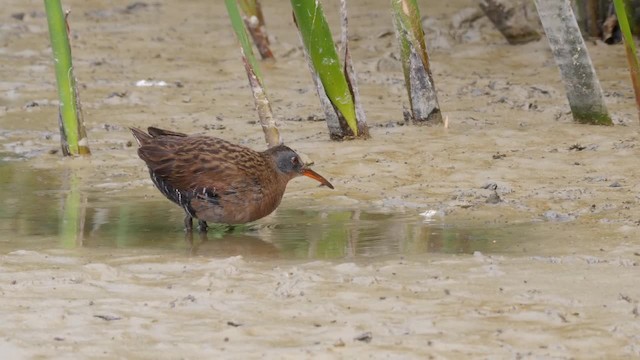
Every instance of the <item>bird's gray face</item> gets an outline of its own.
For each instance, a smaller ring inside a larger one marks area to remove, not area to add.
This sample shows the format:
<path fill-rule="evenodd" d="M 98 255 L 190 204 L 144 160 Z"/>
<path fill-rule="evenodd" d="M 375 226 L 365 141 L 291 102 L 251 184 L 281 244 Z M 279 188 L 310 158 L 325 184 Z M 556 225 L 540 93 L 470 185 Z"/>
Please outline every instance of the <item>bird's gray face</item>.
<path fill-rule="evenodd" d="M 275 161 L 279 171 L 291 177 L 291 178 L 302 175 L 309 177 L 332 189 L 334 188 L 330 182 L 323 177 L 307 167 L 304 164 L 298 155 L 291 149 L 281 144 L 275 151 Z"/>
<path fill-rule="evenodd" d="M 285 146 L 281 145 L 276 154 L 276 163 L 278 170 L 285 174 L 294 176 L 301 175 L 302 169 L 304 168 L 304 164 L 300 158 L 294 151 L 289 148 Z"/>

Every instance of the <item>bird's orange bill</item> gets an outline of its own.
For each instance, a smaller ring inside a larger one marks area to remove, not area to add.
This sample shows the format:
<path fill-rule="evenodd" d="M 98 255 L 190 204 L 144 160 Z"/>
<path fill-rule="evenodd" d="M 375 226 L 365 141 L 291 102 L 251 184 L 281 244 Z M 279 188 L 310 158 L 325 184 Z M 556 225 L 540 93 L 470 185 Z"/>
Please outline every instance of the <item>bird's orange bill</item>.
<path fill-rule="evenodd" d="M 327 180 L 325 178 L 314 171 L 310 169 L 303 169 L 302 171 L 302 175 L 309 177 L 318 181 L 323 185 L 324 185 L 330 188 L 330 189 L 334 189 L 333 185 Z"/>

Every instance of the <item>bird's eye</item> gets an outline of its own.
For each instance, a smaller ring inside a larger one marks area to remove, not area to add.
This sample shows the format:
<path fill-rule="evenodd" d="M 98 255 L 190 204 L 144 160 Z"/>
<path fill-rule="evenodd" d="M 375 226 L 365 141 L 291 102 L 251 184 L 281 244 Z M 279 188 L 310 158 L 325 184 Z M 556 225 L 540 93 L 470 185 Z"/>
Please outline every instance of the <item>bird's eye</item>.
<path fill-rule="evenodd" d="M 295 157 L 295 156 L 291 158 L 291 161 L 293 165 L 299 165 L 299 161 L 298 157 Z"/>

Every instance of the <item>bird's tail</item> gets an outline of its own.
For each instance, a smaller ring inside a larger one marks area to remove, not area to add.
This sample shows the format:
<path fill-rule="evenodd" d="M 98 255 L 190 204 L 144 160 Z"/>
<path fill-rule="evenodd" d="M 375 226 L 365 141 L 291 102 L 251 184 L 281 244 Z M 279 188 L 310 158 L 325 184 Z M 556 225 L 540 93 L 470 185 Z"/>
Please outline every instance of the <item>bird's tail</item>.
<path fill-rule="evenodd" d="M 130 127 L 130 129 L 139 146 L 146 144 L 152 140 L 152 136 L 142 130 L 138 128 L 132 127 Z"/>
<path fill-rule="evenodd" d="M 183 133 L 166 130 L 153 127 L 148 127 L 148 134 L 139 128 L 131 127 L 130 128 L 139 146 L 142 146 L 149 143 L 153 139 L 162 136 L 187 137 L 188 135 Z"/>
<path fill-rule="evenodd" d="M 186 137 L 189 135 L 182 133 L 169 130 L 166 130 L 154 127 L 148 127 L 148 131 L 151 136 L 155 138 L 155 137 L 162 136 L 171 136 L 182 137 Z"/>

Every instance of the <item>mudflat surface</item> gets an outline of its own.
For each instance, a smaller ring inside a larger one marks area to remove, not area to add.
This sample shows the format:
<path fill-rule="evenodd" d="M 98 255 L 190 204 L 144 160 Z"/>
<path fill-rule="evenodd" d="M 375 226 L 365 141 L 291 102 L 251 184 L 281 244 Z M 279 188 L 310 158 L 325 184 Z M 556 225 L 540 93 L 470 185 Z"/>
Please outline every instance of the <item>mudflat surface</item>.
<path fill-rule="evenodd" d="M 362 1 L 350 5 L 351 48 L 372 139 L 366 141 L 330 142 L 323 119 L 286 1 L 264 7 L 276 63 L 262 64 L 267 88 L 285 142 L 314 162 L 314 168 L 336 185 L 333 191 L 299 178 L 291 183 L 279 210 L 254 237 L 278 254 L 278 241 L 270 236 L 269 227 L 290 209 L 310 209 L 330 214 L 346 209 L 415 215 L 431 210 L 448 223 L 462 222 L 497 227 L 526 223 L 539 224 L 510 233 L 513 242 L 531 239 L 525 246 L 489 251 L 455 253 L 403 250 L 366 256 L 357 251 L 327 260 L 254 255 L 255 244 L 231 251 L 190 253 L 181 248 L 56 246 L 37 232 L 48 226 L 45 213 L 38 231 L 27 230 L 21 214 L 38 212 L 37 199 L 54 181 L 65 194 L 64 181 L 38 178 L 25 184 L 19 169 L 76 172 L 81 191 L 143 203 L 162 196 L 154 190 L 126 127 L 160 126 L 190 133 L 205 133 L 262 150 L 265 146 L 236 44 L 222 3 L 203 1 L 160 3 L 69 1 L 74 61 L 93 156 L 88 159 L 62 159 L 58 153 L 57 102 L 46 21 L 41 1 L 7 1 L 0 13 L 0 153 L 17 170 L 0 184 L 5 194 L 0 229 L 0 352 L 14 358 L 193 358 L 212 357 L 327 358 L 384 357 L 615 358 L 640 356 L 639 316 L 640 208 L 639 125 L 623 47 L 588 42 L 616 127 L 579 126 L 572 122 L 559 74 L 545 40 L 520 46 L 509 46 L 485 18 L 473 16 L 474 1 L 422 4 L 434 78 L 448 129 L 404 126 L 401 113 L 407 101 L 387 2 Z M 331 26 L 337 30 L 337 1 L 324 1 Z M 153 207 L 165 207 L 179 227 L 179 210 L 169 203 L 153 202 Z M 18 188 L 32 201 L 22 208 Z"/>

